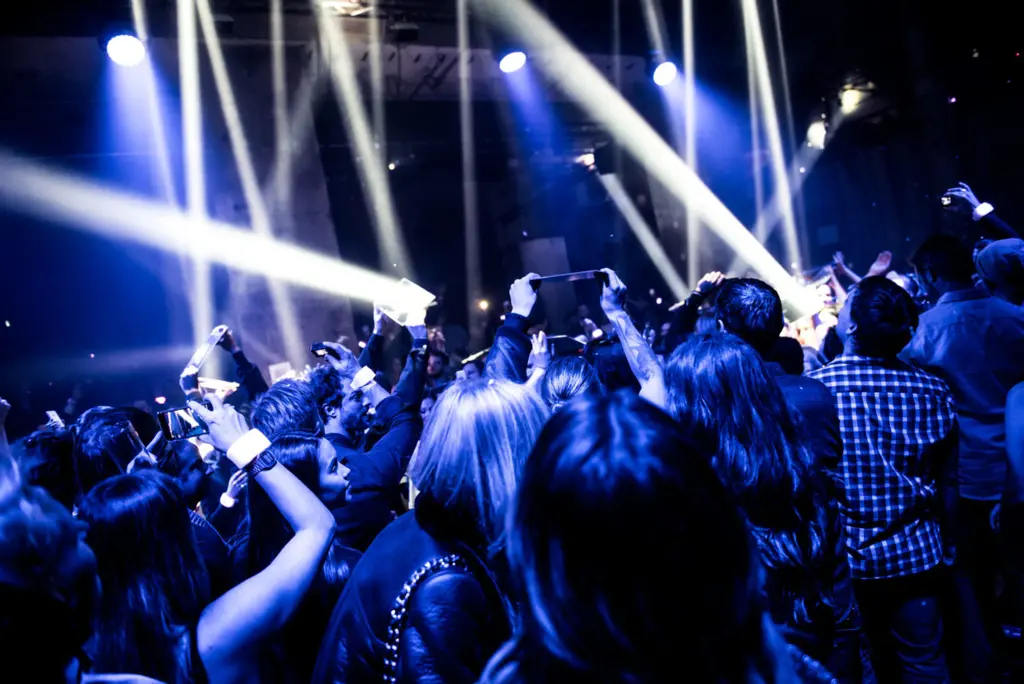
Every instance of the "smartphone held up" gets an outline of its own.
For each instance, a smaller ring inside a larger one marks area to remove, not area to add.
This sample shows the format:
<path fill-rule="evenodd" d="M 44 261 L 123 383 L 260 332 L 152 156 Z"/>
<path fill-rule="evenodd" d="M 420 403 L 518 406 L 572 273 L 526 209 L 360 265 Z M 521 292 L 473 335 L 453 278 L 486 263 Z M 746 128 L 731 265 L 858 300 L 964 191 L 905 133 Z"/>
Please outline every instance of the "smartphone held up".
<path fill-rule="evenodd" d="M 161 432 L 166 440 L 173 441 L 201 436 L 209 433 L 209 429 L 205 422 L 188 406 L 168 409 L 157 414 L 158 422 L 160 426 Z"/>

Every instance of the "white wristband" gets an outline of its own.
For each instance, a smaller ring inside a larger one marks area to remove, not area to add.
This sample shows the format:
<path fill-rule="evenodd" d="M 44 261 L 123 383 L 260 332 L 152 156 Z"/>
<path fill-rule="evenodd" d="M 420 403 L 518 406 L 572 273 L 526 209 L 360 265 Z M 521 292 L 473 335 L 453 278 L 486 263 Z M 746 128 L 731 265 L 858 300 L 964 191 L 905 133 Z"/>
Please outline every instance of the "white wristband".
<path fill-rule="evenodd" d="M 221 494 L 219 501 L 220 505 L 224 508 L 230 508 L 234 507 L 237 502 L 236 499 L 231 496 L 226 492 Z"/>
<path fill-rule="evenodd" d="M 239 469 L 244 468 L 268 448 L 270 447 L 270 442 L 258 429 L 252 429 L 240 438 L 228 449 L 227 458 Z"/>
<path fill-rule="evenodd" d="M 993 205 L 987 202 L 984 202 L 975 207 L 972 216 L 974 221 L 978 221 L 985 216 L 994 211 Z"/>

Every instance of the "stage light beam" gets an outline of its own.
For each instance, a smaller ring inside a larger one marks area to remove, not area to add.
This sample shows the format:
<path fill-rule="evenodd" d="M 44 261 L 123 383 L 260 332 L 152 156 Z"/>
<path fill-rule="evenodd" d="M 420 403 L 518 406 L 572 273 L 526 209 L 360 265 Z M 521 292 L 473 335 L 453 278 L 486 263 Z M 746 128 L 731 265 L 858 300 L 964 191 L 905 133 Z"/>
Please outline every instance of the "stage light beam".
<path fill-rule="evenodd" d="M 474 0 L 474 5 L 490 20 L 516 36 L 530 50 L 543 53 L 550 58 L 537 61 L 537 68 L 599 124 L 657 180 L 736 252 L 746 254 L 754 269 L 780 293 L 797 311 L 806 314 L 816 310 L 811 298 L 700 179 L 694 172 L 576 48 L 541 14 L 524 0 Z"/>
<path fill-rule="evenodd" d="M 652 261 L 655 267 L 677 300 L 682 300 L 689 294 L 688 289 L 665 252 L 663 247 L 615 174 L 601 174 L 599 179 L 625 220 Z"/>
<path fill-rule="evenodd" d="M 115 190 L 71 174 L 52 171 L 35 163 L 0 151 L 0 206 L 108 239 L 146 246 L 170 253 L 221 264 L 230 268 L 332 295 L 371 303 L 376 298 L 386 296 L 398 283 L 395 279 L 345 263 L 339 259 L 239 227 L 181 210 L 135 195 Z"/>
<path fill-rule="evenodd" d="M 322 56 L 328 68 L 335 94 L 341 105 L 344 124 L 356 158 L 355 166 L 364 186 L 380 254 L 380 262 L 384 267 L 391 263 L 402 275 L 413 276 L 409 259 L 388 184 L 386 165 L 374 143 L 373 134 L 363 102 L 353 60 L 344 32 L 335 19 L 326 16 L 319 4 L 314 2 L 314 12 L 318 26 Z"/>
<path fill-rule="evenodd" d="M 215 84 L 225 121 L 231 146 L 253 229 L 257 234 L 272 237 L 273 233 L 266 205 L 260 190 L 254 165 L 230 79 L 209 0 L 195 0 L 201 28 L 209 56 Z M 298 363 L 305 358 L 304 344 L 301 338 L 298 319 L 286 287 L 280 282 L 269 280 L 268 287 L 271 301 L 284 344 L 286 357 L 293 363 Z"/>

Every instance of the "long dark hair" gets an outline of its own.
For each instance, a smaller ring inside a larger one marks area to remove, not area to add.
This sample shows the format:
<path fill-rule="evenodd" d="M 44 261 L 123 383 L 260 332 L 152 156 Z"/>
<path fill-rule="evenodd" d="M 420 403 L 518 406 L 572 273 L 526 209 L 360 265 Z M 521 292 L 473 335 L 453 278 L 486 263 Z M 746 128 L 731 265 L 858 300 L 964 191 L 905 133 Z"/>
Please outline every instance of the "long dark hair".
<path fill-rule="evenodd" d="M 82 501 L 79 512 L 80 518 L 88 524 L 87 541 L 97 557 L 102 592 L 91 655 L 97 671 L 140 673 L 171 684 L 190 682 L 193 665 L 189 662 L 188 631 L 194 629 L 210 595 L 208 575 L 196 545 L 183 494 L 172 479 L 154 470 L 142 470 L 132 474 L 113 477 L 96 485 Z"/>
<path fill-rule="evenodd" d="M 250 577 L 265 569 L 276 557 L 294 535 L 294 531 L 263 489 L 257 486 L 248 486 L 247 491 L 249 537 L 246 556 L 246 574 Z M 294 474 L 309 490 L 322 499 L 320 483 L 319 460 L 320 438 L 304 432 L 282 434 L 274 440 L 268 452 L 281 464 Z M 350 569 L 344 561 L 333 553 L 336 548 L 332 545 L 322 567 L 321 578 L 329 584 L 337 584 L 347 579 Z"/>
<path fill-rule="evenodd" d="M 741 513 L 704 456 L 668 416 L 626 391 L 607 397 L 584 396 L 568 404 L 550 419 L 528 459 L 511 514 L 508 553 L 522 605 L 516 636 L 506 650 L 511 666 L 495 659 L 482 681 L 637 682 L 669 681 L 683 668 L 694 681 L 743 682 L 757 678 L 751 673 L 774 668 L 765 652 L 766 623 L 759 597 L 756 551 Z"/>
<path fill-rule="evenodd" d="M 322 635 L 327 626 L 331 612 L 358 556 L 335 539 L 324 558 L 320 571 L 299 607 L 277 639 L 265 645 L 259 654 L 261 678 L 267 681 L 309 681 Z M 247 489 L 248 517 L 245 527 L 248 532 L 244 562 L 245 577 L 252 577 L 270 564 L 294 535 L 294 531 L 263 489 L 250 483 Z M 279 435 L 267 451 L 283 466 L 288 468 L 309 490 L 322 499 L 319 463 L 320 438 L 303 432 Z"/>
<path fill-rule="evenodd" d="M 826 481 L 813 470 L 813 456 L 806 445 L 797 419 L 756 351 L 738 338 L 725 332 L 691 337 L 672 354 L 666 372 L 670 409 L 685 430 L 712 450 L 715 467 L 725 485 L 731 489 L 747 513 L 766 568 L 800 584 L 813 577 L 829 556 Z M 809 586 L 802 595 L 827 602 L 821 588 Z M 813 608 L 798 600 L 796 619 L 804 619 Z"/>

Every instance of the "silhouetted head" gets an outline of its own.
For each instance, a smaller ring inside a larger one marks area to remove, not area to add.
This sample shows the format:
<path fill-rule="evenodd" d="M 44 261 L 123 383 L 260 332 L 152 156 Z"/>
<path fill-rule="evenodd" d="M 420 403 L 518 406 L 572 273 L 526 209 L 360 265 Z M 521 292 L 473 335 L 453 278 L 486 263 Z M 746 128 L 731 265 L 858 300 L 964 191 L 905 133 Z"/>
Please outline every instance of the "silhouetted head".
<path fill-rule="evenodd" d="M 757 562 L 745 519 L 710 466 L 710 456 L 695 446 L 669 417 L 627 391 L 605 397 L 584 395 L 551 417 L 527 461 L 511 515 L 508 551 L 512 572 L 521 589 L 521 624 L 515 640 L 520 681 L 664 681 L 667 673 L 682 670 L 694 681 L 745 681 L 762 644 L 762 609 L 758 602 Z"/>
<path fill-rule="evenodd" d="M 868 357 L 888 359 L 895 359 L 912 338 L 919 322 L 917 306 L 910 295 L 903 288 L 881 276 L 874 276 L 862 280 L 852 291 L 840 316 L 838 326 L 846 329 L 847 349 L 851 346 L 856 354 Z"/>
<path fill-rule="evenodd" d="M 181 648 L 182 630 L 196 626 L 201 611 L 209 599 L 209 579 L 195 540 L 184 497 L 176 483 L 169 477 L 155 470 L 143 470 L 127 475 L 120 475 L 100 483 L 82 500 L 78 515 L 88 526 L 87 541 L 96 555 L 103 590 L 91 655 L 99 672 L 128 672 L 146 675 L 169 683 L 187 681 L 190 675 L 186 649 Z"/>
<path fill-rule="evenodd" d="M 784 319 L 782 302 L 776 290 L 765 282 L 755 279 L 727 279 L 718 290 L 716 302 L 716 317 L 726 332 L 734 334 L 752 347 L 763 357 L 767 357 L 784 327 Z"/>
<path fill-rule="evenodd" d="M 949 291 L 973 287 L 972 279 L 975 273 L 971 249 L 957 238 L 949 235 L 935 235 L 926 239 L 911 259 L 917 275 L 932 296 L 937 297 Z"/>
<path fill-rule="evenodd" d="M 83 541 L 85 526 L 72 518 L 70 512 L 41 489 L 20 484 L 11 459 L 0 457 L 6 464 L 0 463 L 0 575 L 0 645 L 5 671 L 14 677 L 25 675 L 27 681 L 50 683 L 73 681 L 83 663 L 73 664 L 92 632 L 99 592 L 95 555 Z"/>

